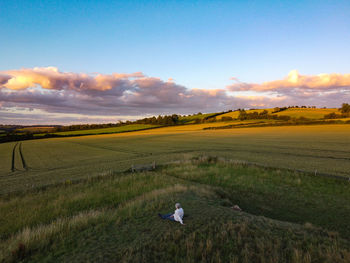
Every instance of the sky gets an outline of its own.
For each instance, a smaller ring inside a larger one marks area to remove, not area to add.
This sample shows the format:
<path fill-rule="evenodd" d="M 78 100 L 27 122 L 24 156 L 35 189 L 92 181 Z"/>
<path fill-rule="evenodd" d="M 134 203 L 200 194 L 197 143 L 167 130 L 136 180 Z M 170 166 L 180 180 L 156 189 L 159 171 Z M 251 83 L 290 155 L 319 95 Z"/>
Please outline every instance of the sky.
<path fill-rule="evenodd" d="M 114 122 L 154 115 L 175 113 L 182 114 L 221 111 L 240 108 L 259 108 L 294 105 L 338 107 L 344 102 L 350 102 L 350 1 L 296 1 L 125 1 L 64 1 L 32 1 L 0 0 L 0 124 L 58 124 Z"/>

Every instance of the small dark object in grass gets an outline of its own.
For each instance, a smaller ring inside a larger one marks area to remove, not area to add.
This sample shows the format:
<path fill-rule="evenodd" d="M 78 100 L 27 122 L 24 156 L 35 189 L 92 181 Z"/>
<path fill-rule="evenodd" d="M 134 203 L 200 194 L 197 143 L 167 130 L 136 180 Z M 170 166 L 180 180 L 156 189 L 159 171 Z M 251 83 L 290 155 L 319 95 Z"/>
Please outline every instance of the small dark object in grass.
<path fill-rule="evenodd" d="M 235 206 L 231 207 L 233 210 L 238 211 L 242 211 L 242 209 L 237 205 L 233 205 Z"/>
<path fill-rule="evenodd" d="M 24 259 L 26 252 L 25 245 L 23 243 L 19 243 L 17 249 L 13 250 L 12 252 L 12 256 L 16 259 L 20 260 Z"/>

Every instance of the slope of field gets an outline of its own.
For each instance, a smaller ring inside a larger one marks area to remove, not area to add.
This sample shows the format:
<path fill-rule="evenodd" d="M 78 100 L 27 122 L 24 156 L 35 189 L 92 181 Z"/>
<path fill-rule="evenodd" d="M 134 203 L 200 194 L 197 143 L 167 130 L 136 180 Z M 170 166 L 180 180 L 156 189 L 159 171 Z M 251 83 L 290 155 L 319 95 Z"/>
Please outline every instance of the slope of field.
<path fill-rule="evenodd" d="M 51 133 L 55 135 L 66 136 L 89 135 L 108 134 L 115 133 L 128 132 L 141 130 L 159 127 L 159 125 L 138 124 L 130 124 L 132 125 L 128 125 L 116 127 L 97 129 L 81 130 L 71 131 L 59 132 Z M 36 134 L 36 138 L 44 135 L 46 134 Z"/>
<path fill-rule="evenodd" d="M 329 108 L 323 109 L 315 108 L 288 108 L 288 109 L 275 113 L 272 114 L 280 116 L 282 115 L 285 116 L 289 116 L 293 118 L 297 118 L 304 117 L 310 119 L 321 119 L 326 115 L 334 112 L 338 114 L 341 114 L 339 110 L 336 108 Z M 239 111 L 232 111 L 234 112 L 230 112 L 217 116 L 216 119 L 221 121 L 222 117 L 231 117 L 235 119 L 239 117 Z M 267 110 L 270 115 L 275 110 L 271 108 L 272 109 L 264 109 L 248 110 L 245 112 L 250 113 L 256 112 L 260 113 L 265 110 Z"/>
<path fill-rule="evenodd" d="M 303 117 L 311 119 L 321 119 L 326 115 L 334 112 L 338 114 L 342 113 L 336 108 L 318 109 L 317 107 L 316 109 L 310 108 L 289 108 L 289 109 L 276 113 L 276 115 L 282 115 L 289 116 L 294 118 L 298 118 Z"/>
<path fill-rule="evenodd" d="M 207 113 L 203 114 L 196 114 L 188 116 L 182 116 L 179 118 L 179 122 L 188 124 L 193 123 L 197 120 L 203 120 L 204 118 L 208 118 L 217 114 L 218 113 Z"/>
<path fill-rule="evenodd" d="M 1 225 L 0 261 L 5 262 L 183 262 L 350 262 L 350 229 L 348 223 L 350 219 L 350 187 L 347 182 L 326 178 L 309 176 L 299 173 L 245 166 L 224 162 L 218 162 L 200 159 L 165 166 L 153 172 L 132 174 L 128 173 L 116 173 L 72 184 L 57 185 L 38 191 L 33 191 L 10 196 L 0 201 Z M 172 212 L 174 202 L 180 202 L 185 209 L 184 225 L 160 219 L 156 214 Z M 238 212 L 231 209 L 233 204 L 239 204 L 244 212 Z"/>
<path fill-rule="evenodd" d="M 113 172 L 127 170 L 134 164 L 150 163 L 154 161 L 159 164 L 200 154 L 221 156 L 227 158 L 260 163 L 270 166 L 304 170 L 314 172 L 322 172 L 349 177 L 350 165 L 350 125 L 325 125 L 249 128 L 221 130 L 201 130 L 209 125 L 222 125 L 222 123 L 212 123 L 208 124 L 188 125 L 161 128 L 128 133 L 36 140 L 22 141 L 22 154 L 28 170 L 21 170 L 11 171 L 11 162 L 14 143 L 8 143 L 0 144 L 0 153 L 4 160 L 1 164 L 0 179 L 0 194 L 34 188 L 75 179 L 91 177 Z M 20 162 L 19 158 L 16 154 L 14 162 Z"/>

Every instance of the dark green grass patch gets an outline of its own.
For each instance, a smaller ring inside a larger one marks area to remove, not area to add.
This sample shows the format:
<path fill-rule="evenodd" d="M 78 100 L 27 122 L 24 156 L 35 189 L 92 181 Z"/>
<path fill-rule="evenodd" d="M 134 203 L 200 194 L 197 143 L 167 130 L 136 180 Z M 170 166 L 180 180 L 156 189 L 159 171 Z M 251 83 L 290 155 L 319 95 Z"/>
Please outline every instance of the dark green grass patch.
<path fill-rule="evenodd" d="M 227 163 L 220 163 L 212 164 L 205 162 L 197 162 L 185 165 L 181 165 L 170 167 L 164 170 L 165 174 L 178 178 L 207 185 L 216 186 L 222 188 L 222 196 L 229 199 L 231 202 L 239 204 L 247 212 L 257 215 L 262 215 L 280 220 L 301 223 L 309 222 L 326 228 L 330 230 L 338 231 L 343 237 L 350 236 L 350 197 L 350 183 L 347 181 L 342 181 L 330 178 L 317 177 L 283 170 L 273 169 L 264 169 L 256 167 L 249 167 Z"/>
<path fill-rule="evenodd" d="M 113 174 L 80 182 L 54 185 L 41 190 L 13 194 L 1 197 L 0 202 L 1 225 L 0 262 L 201 262 L 350 262 L 350 232 L 348 224 L 350 220 L 350 199 L 348 182 L 328 178 L 314 177 L 300 173 L 294 173 L 282 170 L 243 166 L 227 162 L 216 162 L 214 157 L 213 162 L 192 160 L 162 167 L 153 172 Z M 184 225 L 160 219 L 156 214 L 172 212 L 177 201 L 183 205 L 185 212 Z M 231 208 L 236 203 L 242 208 L 244 212 L 236 212 Z"/>
<path fill-rule="evenodd" d="M 346 262 L 350 259 L 350 255 L 348 250 L 349 242 L 340 238 L 335 234 L 310 226 L 304 226 L 277 221 L 244 213 L 236 212 L 229 207 L 221 205 L 220 197 L 210 190 L 199 187 L 185 187 L 180 185 L 161 192 L 155 192 L 138 200 L 129 202 L 118 209 L 106 212 L 87 224 L 73 226 L 63 235 L 46 236 L 46 242 L 37 243 L 24 245 L 24 254 L 22 258 L 24 262 L 153 262 Z M 173 208 L 168 206 L 176 201 L 182 202 L 187 215 L 184 219 L 186 225 L 182 226 L 177 223 L 162 220 L 156 216 L 158 211 L 166 212 Z"/>

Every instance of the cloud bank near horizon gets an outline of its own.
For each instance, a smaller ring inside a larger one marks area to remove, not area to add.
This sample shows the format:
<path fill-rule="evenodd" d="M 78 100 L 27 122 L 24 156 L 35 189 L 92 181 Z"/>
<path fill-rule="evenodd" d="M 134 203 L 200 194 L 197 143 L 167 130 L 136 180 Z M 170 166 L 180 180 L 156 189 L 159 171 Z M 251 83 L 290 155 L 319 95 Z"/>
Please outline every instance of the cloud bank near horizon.
<path fill-rule="evenodd" d="M 149 115 L 168 114 L 174 113 L 187 114 L 200 111 L 205 112 L 212 112 L 240 108 L 255 108 L 294 105 L 309 105 L 337 107 L 342 103 L 350 101 L 350 74 L 322 74 L 313 76 L 301 75 L 295 70 L 291 71 L 285 79 L 272 81 L 259 84 L 241 82 L 236 78 L 231 78 L 235 83 L 224 88 L 212 90 L 204 89 L 190 89 L 178 84 L 171 78 L 166 81 L 156 77 L 149 77 L 140 72 L 128 74 L 121 73 L 107 74 L 93 74 L 62 72 L 53 66 L 40 68 L 0 71 L 0 123 L 50 123 L 57 122 L 61 123 L 88 122 L 98 121 L 102 122 L 117 121 L 117 119 L 136 118 Z"/>
<path fill-rule="evenodd" d="M 292 105 L 314 105 L 320 107 L 339 107 L 344 102 L 350 102 L 350 74 L 339 74 L 335 73 L 331 74 L 305 75 L 301 75 L 297 70 L 291 70 L 285 79 L 266 82 L 261 84 L 240 82 L 240 81 L 236 79 L 234 84 L 227 86 L 227 89 L 233 92 L 253 92 L 267 96 L 272 96 L 279 97 L 284 104 L 283 106 Z"/>

